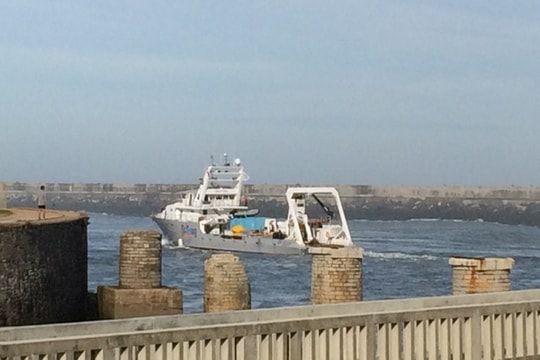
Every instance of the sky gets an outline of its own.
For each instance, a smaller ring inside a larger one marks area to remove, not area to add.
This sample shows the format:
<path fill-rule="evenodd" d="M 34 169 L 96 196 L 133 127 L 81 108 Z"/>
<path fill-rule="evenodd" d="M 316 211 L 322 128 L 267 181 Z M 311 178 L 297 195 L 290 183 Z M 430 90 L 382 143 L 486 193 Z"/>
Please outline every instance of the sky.
<path fill-rule="evenodd" d="M 0 0 L 0 180 L 39 182 L 195 183 L 214 154 L 217 159 L 222 152 L 241 158 L 253 183 L 413 185 L 540 185 L 540 4 L 539 0 L 443 1 L 173 1 L 52 1 Z"/>

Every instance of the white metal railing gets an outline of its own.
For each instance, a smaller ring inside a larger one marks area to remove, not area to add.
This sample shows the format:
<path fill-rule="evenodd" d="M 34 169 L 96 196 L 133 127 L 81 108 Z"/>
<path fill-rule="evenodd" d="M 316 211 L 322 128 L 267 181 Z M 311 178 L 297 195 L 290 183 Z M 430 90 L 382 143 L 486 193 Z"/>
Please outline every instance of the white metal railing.
<path fill-rule="evenodd" d="M 270 360 L 291 359 L 297 360 L 348 359 L 442 359 L 540 359 L 540 290 L 531 290 L 506 293 L 384 301 L 234 312 L 226 313 L 144 318 L 125 320 L 10 328 L 0 328 L 0 358 L 72 359 L 125 360 L 154 359 L 195 360 L 218 359 L 237 360 L 266 359 Z"/>

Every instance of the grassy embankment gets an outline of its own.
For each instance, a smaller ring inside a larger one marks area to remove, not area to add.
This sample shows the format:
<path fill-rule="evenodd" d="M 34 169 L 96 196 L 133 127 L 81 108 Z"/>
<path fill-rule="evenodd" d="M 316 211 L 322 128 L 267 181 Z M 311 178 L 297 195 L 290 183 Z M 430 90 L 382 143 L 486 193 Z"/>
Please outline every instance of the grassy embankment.
<path fill-rule="evenodd" d="M 11 211 L 4 209 L 0 209 L 0 218 L 6 216 L 13 214 L 11 212 Z"/>

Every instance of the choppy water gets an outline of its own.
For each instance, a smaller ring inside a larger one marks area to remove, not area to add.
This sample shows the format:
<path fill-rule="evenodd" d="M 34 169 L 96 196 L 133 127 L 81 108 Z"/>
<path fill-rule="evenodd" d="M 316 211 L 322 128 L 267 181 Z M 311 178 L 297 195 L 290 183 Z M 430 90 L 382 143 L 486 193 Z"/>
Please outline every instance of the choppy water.
<path fill-rule="evenodd" d="M 364 262 L 364 298 L 369 299 L 380 299 L 423 296 L 443 295 L 451 293 L 451 270 L 448 264 L 448 258 L 454 255 L 477 256 L 512 256 L 516 262 L 512 277 L 514 289 L 540 288 L 540 228 L 477 222 L 412 220 L 414 221 L 353 221 L 349 223 L 354 241 L 366 251 Z M 310 292 L 310 256 L 284 256 L 253 254 L 239 254 L 247 266 L 252 288 L 252 306 L 256 308 L 308 304 Z M 157 228 L 149 218 L 119 216 L 100 214 L 90 214 L 89 239 L 89 288 L 94 291 L 98 284 L 117 284 L 119 243 L 120 234 L 127 229 Z M 195 250 L 163 248 L 163 284 L 180 287 L 184 292 L 184 312 L 202 312 L 203 262 L 210 252 Z"/>

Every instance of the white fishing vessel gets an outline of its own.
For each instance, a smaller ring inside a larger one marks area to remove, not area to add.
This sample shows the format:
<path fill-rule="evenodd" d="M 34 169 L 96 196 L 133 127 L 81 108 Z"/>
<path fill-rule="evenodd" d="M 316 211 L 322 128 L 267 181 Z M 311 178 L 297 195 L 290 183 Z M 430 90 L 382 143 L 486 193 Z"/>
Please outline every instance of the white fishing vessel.
<path fill-rule="evenodd" d="M 259 211 L 247 208 L 242 185 L 249 179 L 239 158 L 230 164 L 225 154 L 223 165 L 212 164 L 205 170 L 199 189 L 183 192 L 178 202 L 168 205 L 159 213 L 152 216 L 168 240 L 175 245 L 192 248 L 215 250 L 278 254 L 304 254 L 309 247 L 331 246 L 336 247 L 353 246 L 343 207 L 337 190 L 330 187 L 294 187 L 288 188 L 285 195 L 289 209 L 287 218 L 282 220 L 256 216 Z M 310 218 L 306 210 L 307 198 L 313 198 L 324 211 L 324 217 Z M 321 199 L 328 199 L 337 210 L 337 217 Z"/>

